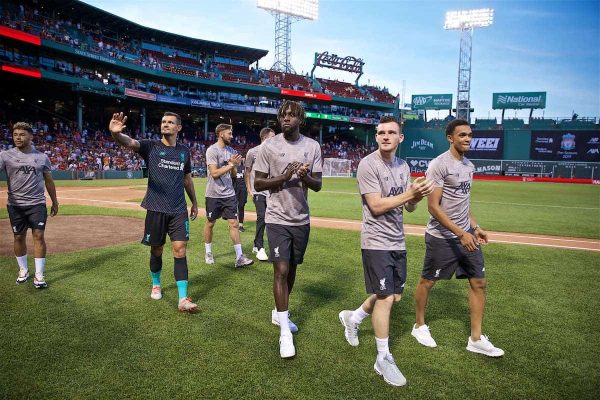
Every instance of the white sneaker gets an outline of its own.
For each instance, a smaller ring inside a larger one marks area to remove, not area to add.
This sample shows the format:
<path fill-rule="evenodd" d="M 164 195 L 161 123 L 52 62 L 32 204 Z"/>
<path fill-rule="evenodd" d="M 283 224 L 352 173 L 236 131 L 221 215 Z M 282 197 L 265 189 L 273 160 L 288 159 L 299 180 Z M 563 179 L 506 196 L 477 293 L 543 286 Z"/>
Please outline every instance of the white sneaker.
<path fill-rule="evenodd" d="M 261 261 L 268 261 L 269 258 L 264 248 L 260 248 L 257 252 L 256 254 L 256 258 Z"/>
<path fill-rule="evenodd" d="M 504 355 L 504 351 L 501 349 L 494 346 L 489 340 L 487 336 L 481 335 L 479 341 L 473 341 L 470 336 L 468 340 L 467 350 L 473 352 L 483 354 L 490 357 L 500 357 Z"/>
<path fill-rule="evenodd" d="M 273 310 L 272 311 L 272 323 L 277 326 L 280 326 L 279 320 L 276 309 L 275 309 Z M 291 332 L 294 333 L 298 332 L 298 328 L 296 324 L 295 324 L 290 320 L 288 315 L 288 324 Z"/>
<path fill-rule="evenodd" d="M 377 374 L 381 375 L 388 384 L 395 386 L 404 386 L 407 382 L 406 378 L 403 375 L 398 368 L 391 354 L 387 354 L 384 358 L 377 357 L 376 361 L 374 365 L 374 369 Z"/>
<path fill-rule="evenodd" d="M 28 270 L 20 268 L 19 271 L 18 276 L 16 279 L 16 283 L 19 284 L 26 282 L 30 276 Z"/>
<path fill-rule="evenodd" d="M 161 285 L 156 285 L 152 287 L 151 294 L 151 298 L 155 300 L 160 300 L 162 297 Z"/>
<path fill-rule="evenodd" d="M 257 254 L 259 250 L 258 249 L 257 247 L 253 247 L 252 252 L 253 254 Z"/>
<path fill-rule="evenodd" d="M 45 277 L 42 275 L 37 275 L 37 273 L 34 277 L 33 282 L 34 287 L 38 289 L 41 289 L 49 287 L 48 286 L 47 282 L 45 281 Z"/>
<path fill-rule="evenodd" d="M 289 358 L 294 357 L 296 353 L 295 348 L 293 342 L 293 336 L 290 334 L 285 334 L 280 336 L 279 340 L 280 350 L 280 354 L 281 358 Z"/>
<path fill-rule="evenodd" d="M 411 334 L 421 344 L 427 347 L 435 348 L 437 345 L 435 341 L 432 337 L 430 333 L 429 329 L 427 325 L 423 325 L 416 329 L 416 323 L 413 327 Z"/>
<path fill-rule="evenodd" d="M 213 256 L 211 252 L 207 252 L 205 255 L 205 263 L 209 265 L 211 265 L 215 263 L 214 257 Z"/>
<path fill-rule="evenodd" d="M 341 323 L 345 329 L 344 334 L 347 341 L 350 345 L 355 347 L 359 345 L 358 332 L 359 325 L 352 322 L 351 317 L 353 312 L 350 310 L 344 310 L 339 313 L 339 319 Z"/>

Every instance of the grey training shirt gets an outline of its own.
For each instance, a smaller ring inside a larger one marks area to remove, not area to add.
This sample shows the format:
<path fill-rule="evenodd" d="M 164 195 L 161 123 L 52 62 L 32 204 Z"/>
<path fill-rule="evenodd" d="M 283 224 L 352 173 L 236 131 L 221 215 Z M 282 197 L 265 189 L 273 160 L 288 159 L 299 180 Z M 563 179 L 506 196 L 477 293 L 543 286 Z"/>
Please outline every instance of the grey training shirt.
<path fill-rule="evenodd" d="M 363 221 L 361 231 L 361 248 L 372 250 L 406 250 L 403 226 L 403 206 L 396 208 L 378 216 L 372 215 L 364 196 L 369 193 L 380 193 L 382 198 L 393 196 L 403 193 L 410 187 L 410 169 L 406 162 L 396 157 L 390 162 L 383 161 L 378 150 L 361 159 L 357 172 L 357 179 L 362 201 Z"/>
<path fill-rule="evenodd" d="M 474 166 L 466 157 L 461 161 L 453 157 L 450 151 L 446 151 L 430 162 L 426 174 L 427 178 L 433 181 L 435 187 L 442 187 L 443 191 L 440 205 L 442 209 L 449 218 L 463 230 L 468 230 L 470 226 L 469 212 L 470 206 L 470 193 L 473 177 Z M 446 228 L 432 216 L 427 226 L 426 232 L 435 237 L 448 239 L 457 237 L 451 231 Z"/>
<path fill-rule="evenodd" d="M 0 170 L 6 170 L 8 181 L 8 199 L 7 204 L 11 206 L 26 207 L 41 204 L 45 204 L 44 180 L 43 173 L 49 171 L 51 167 L 50 161 L 46 154 L 40 152 L 33 147 L 30 153 L 24 153 L 14 146 L 11 150 L 0 152 Z"/>
<path fill-rule="evenodd" d="M 224 174 L 217 178 L 213 178 L 208 170 L 208 165 L 214 164 L 218 169 L 226 165 L 227 165 L 231 156 L 238 153 L 232 147 L 226 146 L 222 148 L 218 146 L 218 142 L 208 147 L 206 152 L 207 174 L 207 184 L 205 194 L 206 197 L 215 198 L 225 198 L 235 196 L 232 178 L 230 172 Z"/>
<path fill-rule="evenodd" d="M 286 141 L 282 132 L 262 144 L 254 166 L 255 171 L 266 173 L 269 178 L 278 176 L 283 174 L 289 164 L 295 161 L 309 165 L 310 172 L 321 173 L 322 169 L 321 149 L 319 144 L 314 140 L 303 135 L 295 142 Z M 307 199 L 307 188 L 295 173 L 290 180 L 285 182 L 280 190 L 271 191 L 267 204 L 265 222 L 269 223 L 293 226 L 305 225 L 310 223 L 309 210 Z"/>

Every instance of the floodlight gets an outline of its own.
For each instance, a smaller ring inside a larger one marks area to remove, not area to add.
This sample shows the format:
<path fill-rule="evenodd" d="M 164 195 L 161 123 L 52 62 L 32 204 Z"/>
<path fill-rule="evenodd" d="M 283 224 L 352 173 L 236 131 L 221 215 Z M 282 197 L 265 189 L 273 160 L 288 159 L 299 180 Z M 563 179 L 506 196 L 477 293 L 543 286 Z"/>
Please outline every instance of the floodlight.
<path fill-rule="evenodd" d="M 314 20 L 318 19 L 319 0 L 257 0 L 257 7 L 266 10 L 275 17 L 275 61 L 271 69 L 275 71 L 290 73 L 295 73 L 291 63 L 291 24 L 296 21 L 305 19 Z"/>
<path fill-rule="evenodd" d="M 305 19 L 314 20 L 318 19 L 319 0 L 257 0 L 257 7 L 265 9 L 265 10 L 277 12 Z"/>
<path fill-rule="evenodd" d="M 452 29 L 476 28 L 489 26 L 493 23 L 494 9 L 486 8 L 482 9 L 455 11 L 448 11 L 446 14 L 444 29 L 450 30 Z"/>
<path fill-rule="evenodd" d="M 472 48 L 472 38 L 474 28 L 489 27 L 493 22 L 494 10 L 490 8 L 479 9 L 458 11 L 451 11 L 447 12 L 444 26 L 445 30 L 457 30 L 461 31 L 459 62 L 456 114 L 457 118 L 470 121 L 471 106 L 470 95 L 471 70 Z"/>

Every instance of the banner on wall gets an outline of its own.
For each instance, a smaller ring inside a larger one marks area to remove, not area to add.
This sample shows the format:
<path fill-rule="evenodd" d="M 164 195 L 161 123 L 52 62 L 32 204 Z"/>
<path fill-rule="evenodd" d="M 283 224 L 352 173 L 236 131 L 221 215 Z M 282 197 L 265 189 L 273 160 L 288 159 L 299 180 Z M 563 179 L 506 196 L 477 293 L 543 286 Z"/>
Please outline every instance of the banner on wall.
<path fill-rule="evenodd" d="M 426 94 L 422 95 L 412 95 L 412 102 L 411 106 L 412 110 L 435 110 L 448 109 L 448 110 L 452 108 L 452 94 Z"/>
<path fill-rule="evenodd" d="M 535 160 L 568 161 L 579 161 L 600 162 L 600 131 L 532 131 L 530 151 L 530 159 Z"/>
<path fill-rule="evenodd" d="M 504 132 L 500 130 L 496 131 L 492 130 L 479 131 L 475 130 L 473 133 L 473 137 L 470 144 L 470 151 L 466 154 L 469 159 L 503 159 L 504 136 Z"/>

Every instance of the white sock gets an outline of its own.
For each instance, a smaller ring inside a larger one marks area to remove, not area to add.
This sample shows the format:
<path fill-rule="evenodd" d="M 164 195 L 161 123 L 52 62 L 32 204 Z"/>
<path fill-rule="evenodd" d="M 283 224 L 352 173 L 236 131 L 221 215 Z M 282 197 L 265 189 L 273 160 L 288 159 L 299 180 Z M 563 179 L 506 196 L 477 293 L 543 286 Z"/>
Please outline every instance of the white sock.
<path fill-rule="evenodd" d="M 371 314 L 366 313 L 362 308 L 362 306 L 361 306 L 352 312 L 351 318 L 350 318 L 352 322 L 356 324 L 360 324 L 364 319 L 370 315 Z"/>
<path fill-rule="evenodd" d="M 234 247 L 236 254 L 236 261 L 242 254 L 242 248 L 241 244 L 236 244 L 232 247 Z"/>
<path fill-rule="evenodd" d="M 212 253 L 212 243 L 205 243 L 205 252 L 208 253 Z"/>
<path fill-rule="evenodd" d="M 40 278 L 43 277 L 44 273 L 45 264 L 46 262 L 46 258 L 35 258 L 34 261 L 35 261 L 35 265 L 36 273 L 35 272 L 36 277 Z"/>
<path fill-rule="evenodd" d="M 377 358 L 382 358 L 386 356 L 388 354 L 390 354 L 388 342 L 389 342 L 389 337 L 387 337 L 382 339 L 375 337 L 378 354 Z"/>
<path fill-rule="evenodd" d="M 28 271 L 27 260 L 27 254 L 26 254 L 22 256 L 16 256 L 16 258 L 19 268 L 24 270 L 27 271 Z"/>
<path fill-rule="evenodd" d="M 292 335 L 291 334 L 290 328 L 288 322 L 289 315 L 288 317 L 288 312 L 287 310 L 282 312 L 277 312 L 278 319 L 280 324 L 280 335 L 288 334 Z"/>

